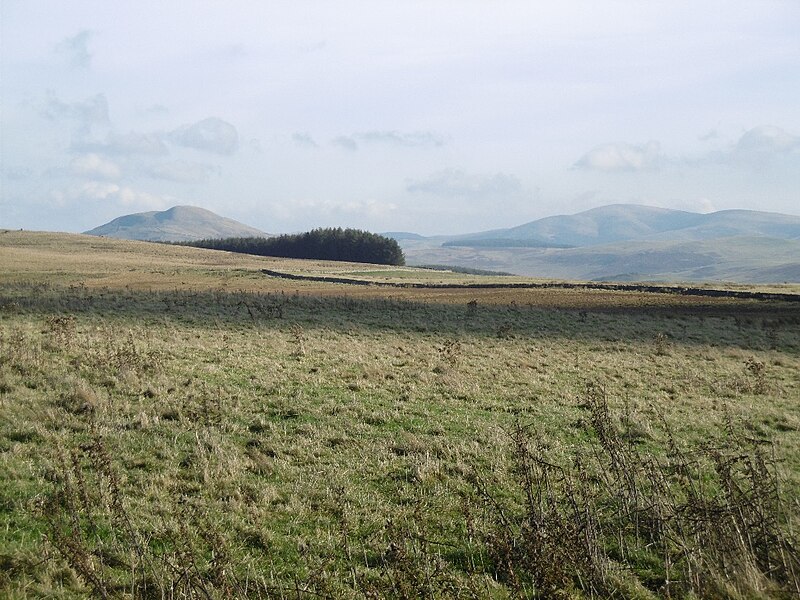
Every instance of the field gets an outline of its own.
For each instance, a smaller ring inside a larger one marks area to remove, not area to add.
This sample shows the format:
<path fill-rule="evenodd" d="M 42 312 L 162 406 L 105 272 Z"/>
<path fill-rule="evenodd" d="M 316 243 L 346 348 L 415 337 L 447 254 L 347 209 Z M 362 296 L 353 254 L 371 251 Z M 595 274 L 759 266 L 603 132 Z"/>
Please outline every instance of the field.
<path fill-rule="evenodd" d="M 404 282 L 468 283 L 510 280 L 411 269 L 249 257 L 204 250 L 58 234 L 0 232 L 0 596 L 11 598 L 133 597 L 138 598 L 517 598 L 796 598 L 800 592 L 800 303 L 593 290 L 423 289 L 358 286 L 267 277 L 262 270 Z"/>
<path fill-rule="evenodd" d="M 447 239 L 406 240 L 402 243 L 408 262 L 412 264 L 442 263 L 467 267 L 480 265 L 484 268 L 528 275 L 589 280 L 699 282 L 711 280 L 769 283 L 800 280 L 800 240 L 763 237 L 754 233 L 725 237 L 713 235 L 708 239 L 681 238 L 681 232 L 669 232 L 669 238 L 623 241 L 608 244 L 562 249 L 554 248 L 441 246 Z"/>

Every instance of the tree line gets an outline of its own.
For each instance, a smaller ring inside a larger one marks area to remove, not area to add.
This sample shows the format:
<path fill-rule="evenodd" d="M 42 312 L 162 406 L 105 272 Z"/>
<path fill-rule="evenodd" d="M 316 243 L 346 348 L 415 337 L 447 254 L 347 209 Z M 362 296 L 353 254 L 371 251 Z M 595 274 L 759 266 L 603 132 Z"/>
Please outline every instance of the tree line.
<path fill-rule="evenodd" d="M 256 237 L 247 237 L 216 239 L 207 239 L 178 243 L 182 245 L 263 256 L 344 261 L 393 265 L 405 265 L 405 256 L 396 240 L 362 230 L 335 228 L 319 228 L 308 232 L 297 234 L 286 234 L 270 238 Z"/>

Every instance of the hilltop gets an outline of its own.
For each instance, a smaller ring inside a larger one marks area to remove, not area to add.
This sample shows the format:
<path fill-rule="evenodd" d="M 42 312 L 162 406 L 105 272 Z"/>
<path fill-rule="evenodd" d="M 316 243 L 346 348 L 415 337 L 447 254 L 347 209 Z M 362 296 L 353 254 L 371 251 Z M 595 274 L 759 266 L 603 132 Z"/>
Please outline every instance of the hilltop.
<path fill-rule="evenodd" d="M 191 206 L 176 206 L 164 211 L 151 211 L 121 216 L 105 224 L 85 232 L 89 235 L 113 237 L 123 239 L 146 241 L 189 241 L 214 238 L 247 237 L 268 237 L 267 233 L 234 220 L 223 217 L 203 208 Z"/>

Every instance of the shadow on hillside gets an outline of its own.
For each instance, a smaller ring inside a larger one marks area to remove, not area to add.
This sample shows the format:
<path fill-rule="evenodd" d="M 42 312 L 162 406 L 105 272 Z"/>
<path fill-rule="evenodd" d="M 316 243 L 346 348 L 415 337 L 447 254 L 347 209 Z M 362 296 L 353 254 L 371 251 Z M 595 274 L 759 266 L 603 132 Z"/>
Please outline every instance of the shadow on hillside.
<path fill-rule="evenodd" d="M 189 327 L 283 329 L 299 323 L 306 329 L 322 329 L 391 331 L 436 336 L 466 335 L 513 338 L 652 342 L 656 336 L 666 336 L 675 343 L 720 345 L 752 349 L 778 349 L 794 353 L 800 352 L 800 308 L 794 303 L 744 301 L 723 303 L 700 299 L 690 304 L 673 302 L 666 295 L 663 304 L 642 306 L 598 306 L 582 308 L 547 308 L 523 305 L 460 304 L 412 301 L 394 298 L 361 298 L 349 296 L 322 296 L 276 293 L 267 294 L 213 290 L 205 291 L 148 291 L 97 289 L 75 286 L 60 288 L 47 286 L 7 285 L 0 289 L 0 317 L 16 313 L 47 316 L 74 315 L 141 324 L 168 324 Z"/>

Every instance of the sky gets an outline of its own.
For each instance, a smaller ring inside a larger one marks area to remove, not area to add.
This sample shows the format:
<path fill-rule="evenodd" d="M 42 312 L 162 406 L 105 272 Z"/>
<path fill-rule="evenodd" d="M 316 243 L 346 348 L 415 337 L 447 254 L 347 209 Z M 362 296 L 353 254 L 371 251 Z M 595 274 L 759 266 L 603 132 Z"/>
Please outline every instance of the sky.
<path fill-rule="evenodd" d="M 635 203 L 700 212 L 737 208 L 800 214 L 800 1 L 568 0 L 545 2 L 502 0 L 348 1 L 156 0 L 0 0 L 0 227 L 80 232 L 125 214 L 193 204 L 275 234 L 331 226 L 354 227 L 380 232 L 411 231 L 426 235 L 466 233 L 513 226 L 555 214 L 571 214 L 610 203 Z"/>

